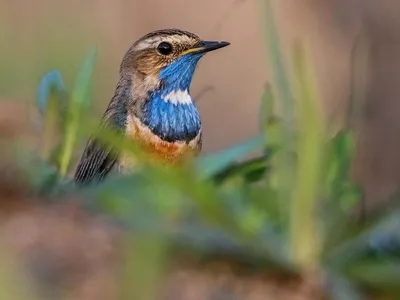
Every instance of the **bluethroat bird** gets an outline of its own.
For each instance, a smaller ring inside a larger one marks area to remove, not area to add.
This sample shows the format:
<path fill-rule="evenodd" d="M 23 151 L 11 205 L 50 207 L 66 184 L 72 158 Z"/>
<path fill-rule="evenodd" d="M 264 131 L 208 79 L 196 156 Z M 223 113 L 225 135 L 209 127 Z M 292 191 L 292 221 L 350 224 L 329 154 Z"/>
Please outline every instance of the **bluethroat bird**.
<path fill-rule="evenodd" d="M 118 130 L 138 144 L 147 153 L 162 163 L 171 164 L 176 164 L 182 161 L 185 157 L 195 156 L 200 152 L 202 145 L 202 126 L 199 113 L 189 91 L 193 75 L 199 61 L 206 53 L 229 45 L 229 42 L 205 41 L 192 33 L 176 29 L 165 29 L 149 33 L 135 42 L 126 53 L 120 66 L 120 77 L 113 96 L 103 116 L 100 126 L 106 125 Z M 76 170 L 74 179 L 77 184 L 84 184 L 102 181 L 112 170 L 122 171 L 131 169 L 134 162 L 92 136 L 86 146 Z"/>

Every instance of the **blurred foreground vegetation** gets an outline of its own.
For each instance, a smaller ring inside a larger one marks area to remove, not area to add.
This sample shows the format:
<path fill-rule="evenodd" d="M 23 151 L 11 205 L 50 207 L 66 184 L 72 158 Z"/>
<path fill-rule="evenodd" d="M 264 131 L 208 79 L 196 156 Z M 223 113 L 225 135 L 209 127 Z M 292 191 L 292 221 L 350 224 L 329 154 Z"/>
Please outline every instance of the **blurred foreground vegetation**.
<path fill-rule="evenodd" d="M 3 261 L 11 264 L 0 272 L 0 294 L 5 299 L 159 299 L 187 299 L 191 294 L 194 299 L 300 299 L 323 299 L 367 299 L 384 295 L 388 299 L 400 299 L 400 263 L 398 257 L 398 209 L 394 204 L 361 221 L 353 216 L 354 209 L 362 207 L 362 192 L 350 180 L 355 135 L 347 129 L 332 134 L 319 109 L 310 62 L 302 43 L 295 44 L 289 60 L 283 58 L 271 10 L 266 0 L 264 9 L 268 58 L 273 70 L 271 85 L 266 87 L 260 109 L 260 136 L 217 153 L 201 157 L 178 169 L 168 169 L 162 166 L 146 163 L 144 168 L 132 174 L 111 177 L 100 185 L 77 190 L 70 181 L 69 175 L 73 169 L 72 160 L 90 134 L 96 132 L 98 120 L 90 118 L 91 82 L 96 60 L 96 51 L 89 52 L 72 88 L 65 87 L 60 72 L 49 71 L 39 83 L 36 103 L 41 115 L 42 146 L 39 152 L 24 148 L 18 141 L 12 145 L 19 172 L 27 181 L 27 195 L 17 186 L 13 191 L 14 179 L 3 178 L 3 187 L 9 186 L 10 191 L 2 194 L 4 204 L 6 197 L 16 197 L 13 205 L 7 204 L 9 211 L 3 222 L 4 233 L 13 236 L 26 231 L 29 238 L 41 240 L 30 225 L 35 224 L 38 232 L 43 231 L 40 246 L 29 246 L 27 251 L 4 253 Z M 147 158 L 130 141 L 103 130 L 98 136 L 120 150 Z M 11 277 L 5 270 L 18 270 L 11 258 L 15 255 L 34 262 L 25 285 L 20 274 Z M 81 276 L 93 278 L 93 285 L 77 292 L 80 279 L 53 278 L 57 273 L 79 272 Z M 209 272 L 203 267 L 209 260 L 227 264 L 232 271 L 226 273 L 225 267 Z M 113 255 L 99 254 L 101 246 L 117 249 Z M 15 201 L 22 201 L 27 208 L 14 208 Z M 91 235 L 97 229 L 107 242 Z M 41 281 L 41 289 L 31 288 L 30 284 Z M 84 273 L 82 266 L 90 266 L 95 271 Z M 250 293 L 257 287 L 259 292 L 258 297 Z M 57 248 L 55 241 L 69 249 Z M 85 221 L 76 221 L 76 213 Z M 185 269 L 185 276 L 175 270 Z M 350 110 L 349 118 L 358 113 Z M 19 222 L 26 227 L 12 226 Z M 223 274 L 220 281 L 215 274 Z M 257 274 L 264 277 L 257 282 Z"/>

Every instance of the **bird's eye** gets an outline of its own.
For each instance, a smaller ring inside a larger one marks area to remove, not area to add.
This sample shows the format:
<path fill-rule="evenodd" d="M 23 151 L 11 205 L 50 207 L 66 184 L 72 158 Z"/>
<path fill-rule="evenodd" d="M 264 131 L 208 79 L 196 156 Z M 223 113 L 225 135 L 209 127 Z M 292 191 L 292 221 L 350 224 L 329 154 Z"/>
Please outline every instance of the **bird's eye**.
<path fill-rule="evenodd" d="M 167 42 L 162 42 L 158 45 L 157 49 L 160 54 L 165 55 L 169 55 L 172 51 L 173 49 L 171 44 Z"/>

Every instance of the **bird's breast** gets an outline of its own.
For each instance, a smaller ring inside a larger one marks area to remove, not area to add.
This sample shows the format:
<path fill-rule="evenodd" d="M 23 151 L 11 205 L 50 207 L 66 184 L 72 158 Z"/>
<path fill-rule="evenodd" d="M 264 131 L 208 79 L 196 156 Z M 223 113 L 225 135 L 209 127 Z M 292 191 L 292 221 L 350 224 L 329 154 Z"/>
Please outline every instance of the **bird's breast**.
<path fill-rule="evenodd" d="M 162 163 L 172 164 L 175 165 L 190 157 L 197 155 L 201 149 L 202 142 L 201 139 L 201 129 L 198 133 L 191 141 L 177 141 L 171 142 L 163 140 L 157 135 L 147 126 L 140 121 L 140 119 L 130 114 L 127 119 L 126 134 L 129 138 L 133 139 L 151 158 Z M 124 168 L 128 168 L 136 163 L 134 158 L 130 158 L 123 156 L 120 163 Z"/>
<path fill-rule="evenodd" d="M 162 140 L 169 142 L 182 141 L 191 142 L 197 135 L 201 128 L 201 123 L 199 113 L 190 96 L 188 91 L 184 89 L 165 89 L 152 93 L 151 95 L 143 104 L 141 108 L 141 115 L 140 120 L 144 126 L 148 127 L 156 135 L 162 138 Z"/>

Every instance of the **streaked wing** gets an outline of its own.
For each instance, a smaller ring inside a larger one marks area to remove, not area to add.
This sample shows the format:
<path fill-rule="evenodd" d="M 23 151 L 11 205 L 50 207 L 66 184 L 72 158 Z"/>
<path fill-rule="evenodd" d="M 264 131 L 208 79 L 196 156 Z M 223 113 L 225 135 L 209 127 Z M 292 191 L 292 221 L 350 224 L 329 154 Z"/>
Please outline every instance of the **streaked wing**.
<path fill-rule="evenodd" d="M 81 185 L 99 182 L 103 180 L 111 171 L 118 160 L 118 154 L 110 145 L 106 145 L 95 138 L 91 137 L 88 142 L 77 167 L 74 178 L 75 182 Z M 117 86 L 116 92 L 107 109 L 103 117 L 102 124 L 99 126 L 110 126 L 119 132 L 124 132 L 127 113 L 127 104 L 129 97 L 129 93 L 130 81 L 120 81 Z"/>
<path fill-rule="evenodd" d="M 75 182 L 79 184 L 93 183 L 102 181 L 105 177 L 112 169 L 116 163 L 118 158 L 117 154 L 113 152 L 110 146 L 105 146 L 95 139 L 89 140 L 83 153 L 80 161 L 77 167 L 74 178 Z"/>

